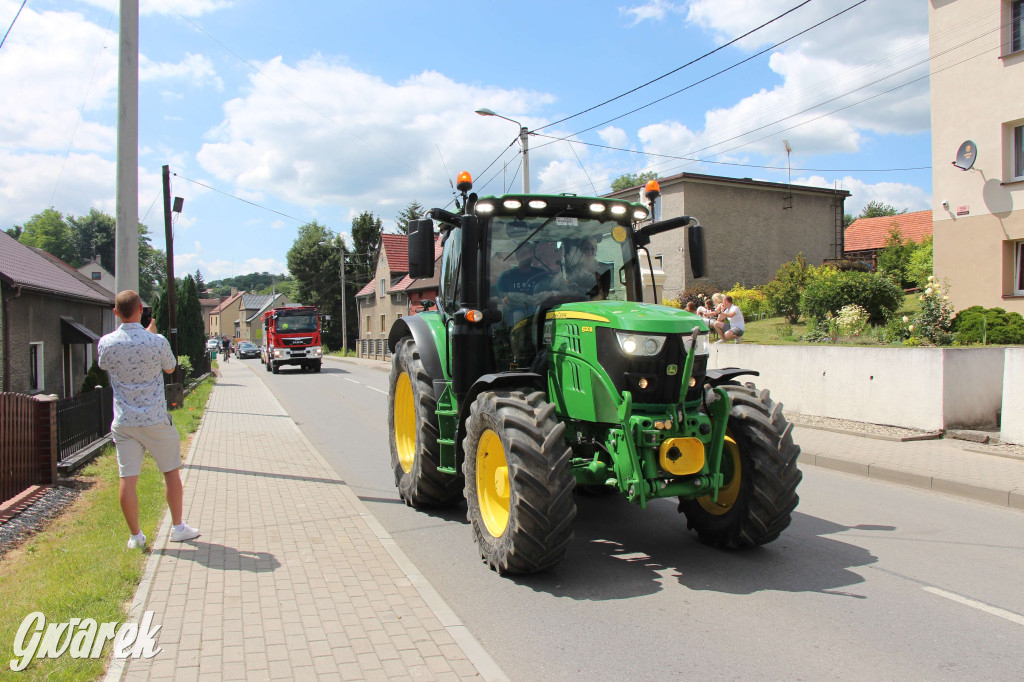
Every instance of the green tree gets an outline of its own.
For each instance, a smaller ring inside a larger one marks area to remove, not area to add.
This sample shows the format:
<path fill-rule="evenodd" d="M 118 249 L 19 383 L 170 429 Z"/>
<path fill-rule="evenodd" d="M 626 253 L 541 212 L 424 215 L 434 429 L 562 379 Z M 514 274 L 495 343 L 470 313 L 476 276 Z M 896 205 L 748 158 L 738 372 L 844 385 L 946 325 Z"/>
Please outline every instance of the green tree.
<path fill-rule="evenodd" d="M 628 173 L 618 177 L 612 181 L 611 186 L 612 191 L 619 191 L 646 184 L 648 181 L 658 179 L 658 172 L 650 171 L 646 171 L 638 174 Z"/>
<path fill-rule="evenodd" d="M 812 271 L 801 251 L 793 260 L 783 264 L 778 270 L 774 279 L 765 285 L 764 290 L 769 306 L 772 310 L 786 318 L 787 322 L 794 325 L 800 318 L 800 300 L 802 291 L 812 278 Z"/>
<path fill-rule="evenodd" d="M 422 217 L 426 210 L 419 202 L 414 200 L 409 203 L 407 207 L 400 212 L 396 219 L 397 228 L 400 233 L 408 235 L 409 231 L 409 223 Z"/>
<path fill-rule="evenodd" d="M 139 286 L 138 293 L 147 303 L 155 296 L 159 285 L 166 280 L 166 256 L 165 251 L 152 247 L 148 227 L 142 223 L 138 223 Z"/>
<path fill-rule="evenodd" d="M 166 282 L 163 282 L 158 290 L 152 303 L 153 315 L 159 333 L 167 337 L 169 332 L 169 324 L 168 301 Z"/>
<path fill-rule="evenodd" d="M 197 292 L 200 299 L 208 297 L 208 290 L 205 281 L 199 268 L 198 267 L 194 275 Z"/>
<path fill-rule="evenodd" d="M 898 210 L 893 206 L 877 200 L 872 200 L 867 203 L 856 218 L 872 218 L 899 215 L 907 213 L 907 208 Z"/>
<path fill-rule="evenodd" d="M 191 275 L 187 275 L 180 290 L 176 292 L 178 341 L 178 354 L 188 356 L 193 367 L 200 367 L 205 352 L 205 337 L 202 312 L 195 281 Z"/>
<path fill-rule="evenodd" d="M 933 276 L 933 239 L 932 235 L 928 235 L 917 247 L 913 252 L 910 257 L 907 268 L 907 275 L 909 280 L 922 288 L 926 288 L 929 276 Z"/>
<path fill-rule="evenodd" d="M 61 259 L 75 267 L 80 265 L 75 246 L 74 233 L 60 212 L 51 207 L 44 210 L 32 216 L 22 227 L 22 231 L 19 241 L 24 244 L 41 249 L 46 252 Z"/>
<path fill-rule="evenodd" d="M 326 227 L 315 220 L 300 227 L 296 238 L 286 256 L 289 271 L 296 282 L 297 296 L 303 303 L 317 307 L 320 313 L 331 315 L 333 321 L 324 329 L 328 346 L 340 349 L 342 340 L 341 319 L 341 305 L 338 252 L 336 246 L 340 241 L 339 237 Z"/>
<path fill-rule="evenodd" d="M 911 240 L 903 240 L 898 225 L 894 223 L 891 227 L 884 248 L 879 251 L 877 257 L 877 271 L 888 276 L 902 288 L 907 288 L 915 285 L 909 278 L 908 269 L 911 258 L 917 247 Z"/>
<path fill-rule="evenodd" d="M 69 215 L 67 220 L 73 232 L 73 239 L 78 260 L 83 264 L 90 261 L 94 258 L 98 258 L 101 265 L 111 273 L 115 272 L 115 219 L 108 214 L 93 208 L 87 215 L 76 217 Z"/>
<path fill-rule="evenodd" d="M 17 225 L 13 227 L 6 229 L 4 232 L 16 240 L 19 240 L 22 233 L 22 227 Z"/>

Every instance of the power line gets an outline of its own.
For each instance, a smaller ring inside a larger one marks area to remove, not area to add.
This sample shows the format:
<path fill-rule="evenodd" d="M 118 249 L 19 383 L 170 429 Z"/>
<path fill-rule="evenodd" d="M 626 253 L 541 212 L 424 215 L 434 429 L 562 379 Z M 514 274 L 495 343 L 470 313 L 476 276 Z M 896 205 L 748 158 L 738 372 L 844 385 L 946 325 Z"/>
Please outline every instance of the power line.
<path fill-rule="evenodd" d="M 211 190 L 250 205 L 282 216 L 303 224 L 308 222 L 277 210 L 265 206 L 229 193 L 196 180 L 191 179 L 174 172 L 171 174 L 184 180 Z"/>
<path fill-rule="evenodd" d="M 28 0 L 23 0 L 23 1 L 9 27 L 0 41 L 0 49 L 6 40 L 19 16 L 24 7 Z"/>
<path fill-rule="evenodd" d="M 655 100 L 598 124 L 589 127 L 575 133 L 570 137 L 582 134 L 608 124 L 654 105 L 723 74 L 768 52 L 832 20 L 866 2 L 868 0 L 862 0 L 811 26 L 753 54 L 748 57 L 704 78 L 694 82 L 684 87 Z"/>
<path fill-rule="evenodd" d="M 812 1 L 806 0 L 798 5 L 753 29 L 710 51 L 658 77 L 612 98 L 572 115 L 568 116 L 535 129 L 537 131 L 553 126 L 594 110 L 628 95 L 669 76 L 710 56 L 730 46 L 808 4 Z"/>

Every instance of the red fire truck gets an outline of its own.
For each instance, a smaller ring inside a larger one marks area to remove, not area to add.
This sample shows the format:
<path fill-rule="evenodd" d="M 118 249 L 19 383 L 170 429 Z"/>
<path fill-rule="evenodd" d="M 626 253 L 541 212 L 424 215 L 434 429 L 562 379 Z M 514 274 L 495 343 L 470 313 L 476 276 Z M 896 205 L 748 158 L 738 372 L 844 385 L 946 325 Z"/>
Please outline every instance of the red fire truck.
<path fill-rule="evenodd" d="M 323 350 L 321 333 L 320 316 L 314 306 L 289 305 L 266 311 L 261 317 L 264 341 L 263 356 L 267 371 L 277 374 L 282 365 L 299 365 L 302 371 L 321 372 Z"/>

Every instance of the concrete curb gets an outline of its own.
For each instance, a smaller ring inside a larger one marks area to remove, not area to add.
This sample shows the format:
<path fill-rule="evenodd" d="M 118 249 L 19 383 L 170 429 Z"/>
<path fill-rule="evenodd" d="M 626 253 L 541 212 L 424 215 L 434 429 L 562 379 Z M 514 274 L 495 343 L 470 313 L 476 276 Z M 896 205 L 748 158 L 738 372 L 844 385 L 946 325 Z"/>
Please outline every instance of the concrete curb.
<path fill-rule="evenodd" d="M 903 485 L 941 492 L 959 497 L 1017 509 L 1024 510 L 1024 490 L 981 486 L 893 467 L 885 463 L 872 463 L 856 462 L 826 455 L 817 455 L 803 450 L 799 458 L 800 463 Z"/>
<path fill-rule="evenodd" d="M 345 357 L 327 355 L 323 358 L 339 362 L 347 363 L 365 367 L 384 372 L 390 372 L 391 366 L 389 361 L 385 361 Z"/>
<path fill-rule="evenodd" d="M 468 659 L 477 669 L 483 679 L 489 682 L 507 682 L 509 678 L 481 644 L 457 616 L 380 523 L 347 484 L 339 488 L 401 569 L 448 633 L 463 651 Z M 329 471 L 334 471 L 333 467 L 326 461 L 289 415 L 288 421 L 316 459 Z M 267 388 L 272 400 L 284 414 L 288 414 L 275 395 Z"/>
<path fill-rule="evenodd" d="M 813 424 L 809 424 L 797 422 L 790 422 L 796 427 L 812 429 L 878 440 L 897 442 L 909 442 L 914 441 L 937 440 L 943 438 L 943 433 L 940 431 L 924 433 L 918 435 L 898 437 L 839 428 Z"/>

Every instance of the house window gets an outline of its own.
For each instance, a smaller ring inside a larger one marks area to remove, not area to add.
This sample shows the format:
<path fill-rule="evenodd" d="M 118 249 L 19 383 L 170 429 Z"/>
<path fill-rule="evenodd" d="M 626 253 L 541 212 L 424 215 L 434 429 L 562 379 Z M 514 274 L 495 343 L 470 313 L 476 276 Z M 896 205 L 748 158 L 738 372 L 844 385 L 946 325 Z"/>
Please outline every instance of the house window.
<path fill-rule="evenodd" d="M 92 273 L 91 271 L 91 279 L 94 280 L 101 280 L 102 276 L 102 273 L 97 271 L 93 271 Z"/>
<path fill-rule="evenodd" d="M 1015 52 L 1024 50 L 1024 0 L 1013 0 L 1011 5 L 1010 40 L 1011 52 Z"/>
<path fill-rule="evenodd" d="M 1014 245 L 1015 258 L 1014 259 L 1015 268 L 1014 275 L 1014 295 L 1024 295 L 1024 241 L 1016 241 Z"/>
<path fill-rule="evenodd" d="M 379 297 L 382 298 L 386 295 L 386 279 L 379 279 Z"/>
<path fill-rule="evenodd" d="M 371 331 L 371 316 L 366 314 L 365 319 L 365 324 L 364 329 L 366 333 L 370 333 Z"/>
<path fill-rule="evenodd" d="M 1017 125 L 1013 131 L 1013 175 L 1014 179 L 1024 179 L 1024 125 Z"/>
<path fill-rule="evenodd" d="M 658 269 L 663 270 L 663 254 L 659 254 L 655 256 L 655 258 L 656 264 Z"/>
<path fill-rule="evenodd" d="M 380 332 L 383 333 L 386 331 L 386 314 L 381 314 L 380 317 Z"/>
<path fill-rule="evenodd" d="M 29 390 L 35 392 L 42 391 L 44 387 L 44 344 L 41 342 L 34 342 L 29 344 Z"/>

